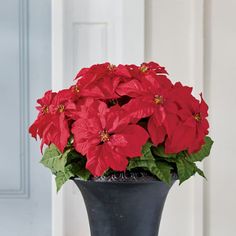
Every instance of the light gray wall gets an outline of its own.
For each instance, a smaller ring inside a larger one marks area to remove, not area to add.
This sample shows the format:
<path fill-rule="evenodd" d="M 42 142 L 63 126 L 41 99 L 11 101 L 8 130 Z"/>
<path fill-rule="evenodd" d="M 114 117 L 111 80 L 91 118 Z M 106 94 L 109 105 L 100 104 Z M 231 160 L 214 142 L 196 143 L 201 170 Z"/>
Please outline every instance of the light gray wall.
<path fill-rule="evenodd" d="M 0 159 L 1 163 L 0 168 L 0 235 L 9 236 L 51 236 L 51 174 L 38 163 L 41 156 L 39 149 L 39 144 L 30 138 L 27 131 L 29 125 L 36 117 L 35 107 L 36 99 L 43 95 L 44 90 L 51 88 L 51 4 L 50 0 L 14 0 L 6 1 L 0 0 L 0 103 L 0 148 L 1 152 Z"/>
<path fill-rule="evenodd" d="M 236 94 L 235 90 L 236 84 L 236 1 L 232 0 L 154 0 L 146 0 L 146 60 L 154 60 L 158 61 L 166 66 L 174 80 L 179 80 L 192 85 L 196 85 L 204 90 L 204 95 L 210 107 L 210 113 L 211 135 L 215 141 L 211 156 L 205 163 L 204 167 L 208 181 L 204 181 L 203 187 L 194 187 L 187 189 L 183 202 L 176 198 L 176 193 L 170 196 L 165 209 L 162 227 L 163 232 L 167 232 L 168 223 L 171 223 L 172 233 L 176 235 L 197 236 L 212 236 L 235 235 L 236 229 L 235 219 L 236 205 L 236 173 L 235 168 L 236 164 L 235 151 L 236 127 L 235 123 L 236 117 L 235 105 L 236 101 Z M 196 203 L 193 196 L 193 188 L 203 190 L 203 192 L 195 192 L 195 199 L 199 197 L 203 201 Z M 182 233 L 178 234 L 178 225 L 183 228 Z M 196 213 L 199 217 L 197 221 Z M 177 191 L 173 188 L 172 192 Z"/>

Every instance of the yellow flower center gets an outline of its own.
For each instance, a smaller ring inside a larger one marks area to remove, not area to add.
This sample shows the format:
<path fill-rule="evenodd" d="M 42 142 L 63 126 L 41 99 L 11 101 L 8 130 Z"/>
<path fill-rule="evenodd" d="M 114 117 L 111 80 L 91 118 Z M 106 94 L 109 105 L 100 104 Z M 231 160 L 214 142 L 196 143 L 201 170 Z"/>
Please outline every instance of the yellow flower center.
<path fill-rule="evenodd" d="M 64 105 L 63 106 L 62 104 L 58 106 L 58 110 L 61 114 L 63 112 L 65 108 Z"/>
<path fill-rule="evenodd" d="M 148 70 L 148 67 L 144 65 L 143 64 L 140 68 L 140 71 L 144 73 L 145 72 Z"/>
<path fill-rule="evenodd" d="M 105 130 L 104 130 L 100 132 L 100 136 L 101 142 L 105 142 L 109 141 L 110 137 L 109 133 Z"/>
<path fill-rule="evenodd" d="M 163 99 L 164 101 L 163 96 L 156 95 L 154 98 L 154 102 L 157 104 L 163 104 Z"/>
<path fill-rule="evenodd" d="M 111 72 L 116 66 L 112 64 L 109 64 L 108 67 L 108 68 Z"/>
<path fill-rule="evenodd" d="M 80 90 L 78 86 L 76 84 L 74 87 L 74 91 L 78 93 L 80 92 Z"/>
<path fill-rule="evenodd" d="M 198 113 L 194 115 L 194 118 L 198 123 L 201 119 L 201 115 Z"/>
<path fill-rule="evenodd" d="M 45 114 L 49 112 L 49 107 L 48 106 L 44 106 L 42 109 L 42 113 Z"/>

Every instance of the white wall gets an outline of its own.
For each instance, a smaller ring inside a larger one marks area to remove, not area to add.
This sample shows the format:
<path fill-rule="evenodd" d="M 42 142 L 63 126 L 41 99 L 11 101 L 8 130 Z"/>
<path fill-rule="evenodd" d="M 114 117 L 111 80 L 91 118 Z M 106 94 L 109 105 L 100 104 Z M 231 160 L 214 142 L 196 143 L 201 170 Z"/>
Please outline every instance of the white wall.
<path fill-rule="evenodd" d="M 235 216 L 236 208 L 236 173 L 235 168 L 236 164 L 236 160 L 234 156 L 236 132 L 236 127 L 235 123 L 236 117 L 236 94 L 235 90 L 236 84 L 236 0 L 207 0 L 203 1 L 199 0 L 146 0 L 146 60 L 156 60 L 165 65 L 175 80 L 179 80 L 189 84 L 193 84 L 197 85 L 198 89 L 203 88 L 205 96 L 210 107 L 211 136 L 215 139 L 215 144 L 210 158 L 205 162 L 204 167 L 208 180 L 203 183 L 203 193 L 199 193 L 195 192 L 202 200 L 201 204 L 194 208 L 194 202 L 189 190 L 184 202 L 176 202 L 176 189 L 173 189 L 166 204 L 164 218 L 166 215 L 167 219 L 163 219 L 162 230 L 164 230 L 165 224 L 173 223 L 171 227 L 173 231 L 174 235 L 218 236 L 227 235 L 235 235 L 236 229 L 236 220 Z M 188 221 L 182 220 L 179 227 L 183 229 L 183 233 L 176 233 L 175 229 L 177 226 L 174 222 L 174 217 L 178 221 L 177 216 L 183 214 L 184 219 L 191 217 Z M 199 222 L 191 220 L 196 214 L 199 208 L 202 208 L 202 218 Z M 173 210 L 177 210 L 175 204 L 180 204 L 183 208 L 173 214 Z M 190 212 L 185 209 L 190 207 Z M 198 226 L 203 228 L 198 231 Z M 188 230 L 189 234 L 185 234 Z"/>
<path fill-rule="evenodd" d="M 209 183 L 205 185 L 205 204 L 206 208 L 205 215 L 206 222 L 205 227 L 205 236 L 236 235 L 236 219 L 235 215 L 236 209 L 236 173 L 235 168 L 236 164 L 235 151 L 236 129 L 235 120 L 236 122 L 236 91 L 235 93 L 236 84 L 236 1 L 232 0 L 212 0 L 206 1 L 205 36 L 205 86 L 209 103 L 211 108 L 210 113 L 211 128 L 212 134 L 215 140 L 215 145 L 212 154 L 212 160 L 206 163 L 206 167 Z"/>
<path fill-rule="evenodd" d="M 236 113 L 235 109 L 236 95 L 234 91 L 236 72 L 235 68 L 236 56 L 236 23 L 236 0 L 145 0 L 145 61 L 154 60 L 167 67 L 172 79 L 195 87 L 196 94 L 203 90 L 210 107 L 211 136 L 216 140 L 211 156 L 204 165 L 208 181 L 204 181 L 197 176 L 181 186 L 175 185 L 168 196 L 161 224 L 160 235 L 171 236 L 210 236 L 235 235 L 236 229 L 236 221 L 234 216 L 236 211 L 236 190 L 234 165 L 236 161 L 233 156 L 233 149 L 236 127 L 234 123 Z M 117 62 L 139 62 L 143 54 L 143 5 L 144 0 L 126 0 L 120 1 L 112 0 L 54 0 L 53 21 L 53 58 L 53 87 L 57 89 L 68 83 L 74 72 L 71 65 L 78 66 L 87 63 L 104 60 L 103 53 L 107 50 L 105 59 Z M 68 183 L 58 197 L 53 196 L 54 204 L 54 222 L 54 236 L 72 236 L 77 235 L 88 236 L 88 224 L 83 203 L 77 189 Z M 98 41 L 87 41 L 79 34 L 73 31 L 73 27 L 79 24 L 79 28 L 89 36 L 93 30 L 102 30 Z M 83 54 L 87 53 L 87 47 L 99 47 L 96 53 L 85 60 Z M 107 31 L 107 45 L 103 45 L 103 25 Z M 82 43 L 86 44 L 75 48 L 80 49 L 76 51 L 73 43 Z M 132 53 L 127 53 L 128 48 L 132 48 Z M 114 10 L 114 14 L 109 11 L 109 7 Z M 82 14 L 85 8 L 88 14 Z M 77 36 L 82 38 L 77 41 Z M 96 14 L 100 8 L 100 14 Z"/>
<path fill-rule="evenodd" d="M 145 23 L 146 35 L 145 50 L 146 54 L 145 61 L 153 60 L 165 65 L 170 74 L 170 78 L 174 81 L 180 81 L 186 84 L 194 86 L 196 95 L 203 89 L 203 8 L 203 0 L 180 0 L 176 1 L 170 0 L 146 0 L 146 25 Z M 198 176 L 192 178 L 179 187 L 176 183 L 172 189 L 167 199 L 161 224 L 160 235 L 164 235 L 168 236 L 173 235 L 180 236 L 203 236 L 203 180 Z"/>

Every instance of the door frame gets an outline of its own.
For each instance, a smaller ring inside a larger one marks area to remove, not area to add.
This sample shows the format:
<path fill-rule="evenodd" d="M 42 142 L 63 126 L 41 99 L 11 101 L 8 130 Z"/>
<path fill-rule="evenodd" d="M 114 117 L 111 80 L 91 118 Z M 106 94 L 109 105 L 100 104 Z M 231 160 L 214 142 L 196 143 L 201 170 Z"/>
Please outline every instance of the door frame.
<path fill-rule="evenodd" d="M 63 68 L 63 28 L 63 0 L 52 0 L 52 22 L 52 33 L 51 31 L 52 39 L 52 82 L 51 80 L 52 86 L 52 90 L 57 91 L 63 89 L 63 73 L 64 75 Z M 63 189 L 57 193 L 55 182 L 55 178 L 56 177 L 52 176 L 52 236 L 64 236 L 64 213 L 63 208 L 64 210 L 63 201 Z"/>

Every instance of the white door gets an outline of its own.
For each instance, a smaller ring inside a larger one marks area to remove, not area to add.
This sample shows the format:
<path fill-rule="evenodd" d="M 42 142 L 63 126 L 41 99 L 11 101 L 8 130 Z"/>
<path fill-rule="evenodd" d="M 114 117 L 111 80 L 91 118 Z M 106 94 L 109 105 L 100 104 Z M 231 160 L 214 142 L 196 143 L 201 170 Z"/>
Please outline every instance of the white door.
<path fill-rule="evenodd" d="M 53 0 L 53 31 L 54 35 L 53 72 L 53 84 L 56 89 L 69 84 L 78 69 L 91 64 L 106 61 L 114 63 L 139 63 L 145 60 L 152 60 L 157 61 L 166 66 L 172 79 L 181 81 L 186 84 L 195 86 L 195 94 L 203 91 L 210 105 L 210 121 L 212 125 L 211 134 L 216 141 L 211 157 L 203 166 L 208 177 L 207 182 L 197 176 L 181 186 L 175 185 L 172 189 L 167 199 L 161 224 L 160 235 L 171 236 L 210 236 L 235 235 L 236 190 L 235 186 L 236 172 L 234 171 L 236 163 L 234 156 L 235 116 L 235 103 L 236 99 L 235 86 L 235 49 L 236 35 L 235 27 L 236 17 L 235 12 L 236 4 L 235 0 L 213 0 L 209 1 L 199 0 L 105 0 Z M 54 236 L 89 236 L 88 222 L 82 198 L 78 190 L 72 183 L 68 183 L 57 197 L 55 196 L 53 216 Z"/>
<path fill-rule="evenodd" d="M 36 118 L 36 113 L 34 109 L 36 98 L 40 97 L 45 89 L 50 89 L 51 84 L 50 77 L 51 56 L 50 29 L 50 0 L 33 1 L 23 0 L 11 0 L 7 1 L 1 0 L 0 3 L 0 153 L 0 236 L 51 236 L 51 191 L 50 174 L 39 163 L 40 157 L 39 144 L 30 138 L 28 134 L 28 125 Z"/>
<path fill-rule="evenodd" d="M 88 66 L 94 63 L 99 63 L 108 61 L 114 64 L 123 63 L 142 63 L 144 59 L 144 0 L 53 0 L 53 88 L 58 89 L 64 86 L 71 84 L 76 72 L 82 67 Z M 53 225 L 54 236 L 89 236 L 88 221 L 83 201 L 80 193 L 73 183 L 67 183 L 59 195 L 55 195 Z"/>
<path fill-rule="evenodd" d="M 125 0 L 121 1 L 113 0 L 54 0 L 53 17 L 54 22 L 53 27 L 54 38 L 53 69 L 54 74 L 53 79 L 54 87 L 58 89 L 62 86 L 66 86 L 72 82 L 72 78 L 81 67 L 101 62 L 108 61 L 115 64 L 120 63 L 140 63 L 144 61 L 145 45 L 144 39 L 145 11 L 144 0 Z M 176 235 L 187 236 L 192 236 L 192 227 L 195 222 L 192 215 L 195 209 L 194 201 L 201 204 L 201 198 L 194 198 L 195 188 L 198 188 L 201 195 L 201 179 L 199 188 L 195 186 L 199 184 L 193 180 L 180 187 L 174 186 L 168 198 L 160 233 L 161 235 L 172 236 L 174 231 Z M 54 208 L 54 236 L 89 236 L 89 230 L 87 217 L 83 201 L 80 193 L 73 183 L 67 183 L 60 194 L 53 198 L 56 200 Z M 187 226 L 182 227 L 182 222 L 188 222 Z M 197 212 L 196 217 L 201 216 L 201 212 Z M 168 227 L 171 222 L 172 227 Z M 197 234 L 193 236 L 201 236 Z"/>

